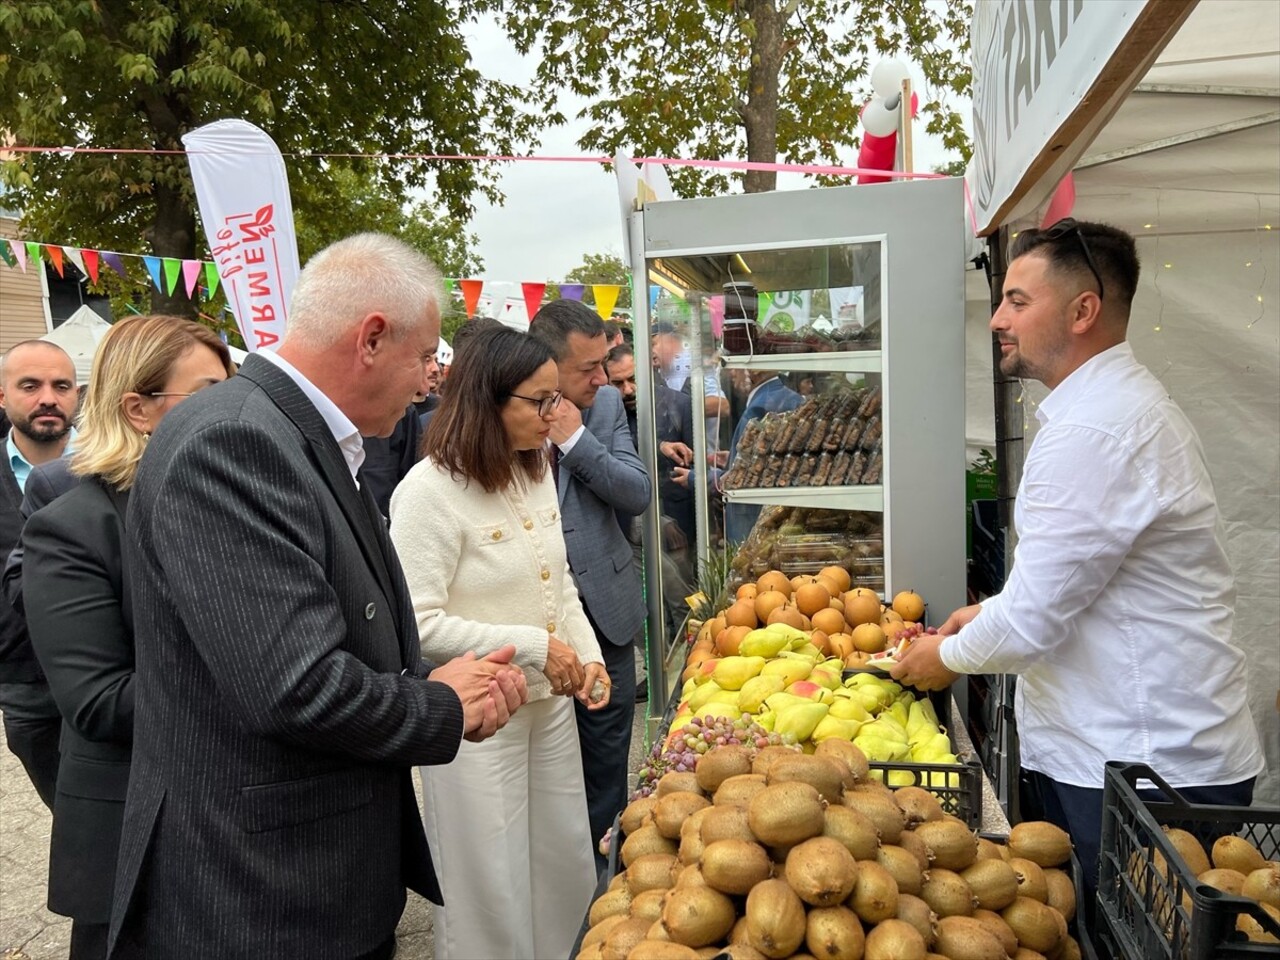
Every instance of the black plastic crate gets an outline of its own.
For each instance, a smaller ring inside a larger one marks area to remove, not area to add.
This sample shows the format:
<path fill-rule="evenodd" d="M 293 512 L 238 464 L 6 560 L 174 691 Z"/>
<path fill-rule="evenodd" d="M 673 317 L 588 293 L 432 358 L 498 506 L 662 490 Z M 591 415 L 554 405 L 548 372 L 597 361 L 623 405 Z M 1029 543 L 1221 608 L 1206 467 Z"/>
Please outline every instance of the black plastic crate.
<path fill-rule="evenodd" d="M 917 763 L 905 761 L 870 762 L 871 771 L 882 771 L 887 785 L 895 789 L 902 786 L 917 785 L 929 790 L 938 798 L 944 811 L 961 819 L 970 827 L 976 829 L 982 822 L 982 784 L 983 768 L 976 758 L 954 764 Z M 912 778 L 908 783 L 907 774 Z"/>
<path fill-rule="evenodd" d="M 1249 840 L 1267 860 L 1280 859 L 1280 809 L 1189 804 L 1146 765 L 1114 762 L 1106 764 L 1098 900 L 1098 928 L 1115 956 L 1129 960 L 1231 960 L 1280 956 L 1280 944 L 1250 943 L 1236 929 L 1237 918 L 1246 913 L 1274 936 L 1280 937 L 1280 926 L 1254 901 L 1199 884 L 1162 830 L 1162 825 L 1178 826 L 1204 838 L 1233 834 Z M 1137 782 L 1149 779 L 1169 801 L 1149 802 L 1137 794 Z M 1164 865 L 1156 865 L 1156 851 L 1164 858 Z M 1184 893 L 1192 908 L 1184 905 Z"/>
<path fill-rule="evenodd" d="M 976 593 L 995 595 L 1002 589 L 1005 579 L 1005 546 L 998 520 L 998 500 L 973 500 L 971 504 L 972 558 L 970 582 Z"/>

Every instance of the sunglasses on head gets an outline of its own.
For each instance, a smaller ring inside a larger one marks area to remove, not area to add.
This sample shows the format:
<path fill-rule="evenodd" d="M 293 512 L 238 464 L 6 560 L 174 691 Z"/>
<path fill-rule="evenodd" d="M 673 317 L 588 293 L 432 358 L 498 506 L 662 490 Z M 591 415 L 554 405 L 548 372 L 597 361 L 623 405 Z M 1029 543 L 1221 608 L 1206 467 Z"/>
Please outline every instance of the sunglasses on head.
<path fill-rule="evenodd" d="M 1102 278 L 1079 223 L 1072 218 L 1068 217 L 1060 220 L 1042 232 L 1042 236 L 1047 240 L 1055 242 L 1074 236 L 1078 241 L 1082 250 L 1088 267 L 1097 282 L 1099 300 L 1104 299 L 1104 287 Z"/>

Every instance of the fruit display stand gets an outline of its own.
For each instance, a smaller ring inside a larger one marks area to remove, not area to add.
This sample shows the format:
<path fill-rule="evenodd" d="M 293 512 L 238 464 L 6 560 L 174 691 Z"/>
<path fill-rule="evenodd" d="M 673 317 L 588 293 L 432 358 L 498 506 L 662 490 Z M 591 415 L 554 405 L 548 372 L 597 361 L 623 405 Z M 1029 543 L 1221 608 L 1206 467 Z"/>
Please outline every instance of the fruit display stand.
<path fill-rule="evenodd" d="M 1190 804 L 1145 765 L 1110 762 L 1105 769 L 1103 822 L 1098 903 L 1098 933 L 1119 960 L 1240 960 L 1280 955 L 1280 810 Z M 1139 781 L 1150 780 L 1168 800 L 1162 803 L 1143 800 L 1137 793 Z"/>

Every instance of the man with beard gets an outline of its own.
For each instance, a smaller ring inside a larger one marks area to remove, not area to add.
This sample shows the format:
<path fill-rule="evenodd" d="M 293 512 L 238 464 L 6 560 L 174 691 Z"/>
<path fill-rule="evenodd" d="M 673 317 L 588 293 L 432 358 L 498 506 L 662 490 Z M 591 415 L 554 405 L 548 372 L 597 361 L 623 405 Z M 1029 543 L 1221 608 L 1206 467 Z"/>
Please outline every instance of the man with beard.
<path fill-rule="evenodd" d="M 78 402 L 74 363 L 62 348 L 46 341 L 34 340 L 17 343 L 0 360 L 0 405 L 12 426 L 0 441 L 0 561 L 17 545 L 24 520 L 21 508 L 23 492 L 34 467 L 57 460 L 66 451 Z M 0 597 L 0 707 L 9 751 L 19 758 L 45 804 L 52 809 L 59 759 L 60 716 L 28 638 L 24 621 L 7 600 Z"/>

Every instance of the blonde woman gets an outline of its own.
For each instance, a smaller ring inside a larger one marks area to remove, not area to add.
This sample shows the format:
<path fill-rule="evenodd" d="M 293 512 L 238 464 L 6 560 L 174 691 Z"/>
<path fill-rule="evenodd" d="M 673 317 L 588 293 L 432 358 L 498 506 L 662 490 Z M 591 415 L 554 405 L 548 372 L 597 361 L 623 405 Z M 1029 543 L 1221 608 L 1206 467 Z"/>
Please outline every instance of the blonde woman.
<path fill-rule="evenodd" d="M 117 322 L 103 338 L 94 361 L 70 468 L 81 483 L 29 517 L 23 532 L 22 591 L 31 640 L 63 719 L 61 754 L 51 835 L 48 909 L 73 918 L 70 958 L 105 958 L 115 866 L 131 759 L 134 655 L 130 610 L 124 580 L 123 542 L 129 491 L 150 434 L 173 406 L 198 391 L 228 378 L 234 371 L 227 348 L 211 330 L 193 322 L 170 316 L 136 316 Z"/>

